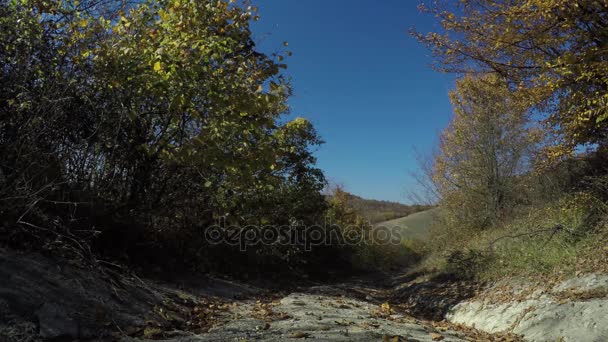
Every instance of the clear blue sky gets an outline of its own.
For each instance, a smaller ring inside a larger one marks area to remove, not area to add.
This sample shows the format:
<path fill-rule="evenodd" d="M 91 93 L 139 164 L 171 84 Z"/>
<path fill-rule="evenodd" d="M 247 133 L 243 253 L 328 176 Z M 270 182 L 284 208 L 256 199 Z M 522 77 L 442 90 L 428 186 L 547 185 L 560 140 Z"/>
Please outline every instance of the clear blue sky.
<path fill-rule="evenodd" d="M 448 123 L 451 113 L 447 93 L 453 83 L 453 77 L 435 72 L 428 66 L 432 60 L 429 52 L 406 32 L 413 25 L 425 32 L 433 28 L 433 19 L 417 10 L 417 1 L 411 0 L 257 0 L 261 20 L 253 25 L 255 41 L 263 52 L 270 53 L 284 50 L 282 41 L 288 41 L 293 55 L 285 60 L 288 66 L 286 74 L 291 77 L 295 95 L 290 101 L 293 115 L 310 119 L 326 142 L 316 153 L 318 164 L 330 181 L 343 184 L 348 191 L 366 198 L 409 202 L 405 193 L 417 185 L 408 172 L 417 168 L 413 147 L 427 152 L 436 142 L 438 134 Z"/>

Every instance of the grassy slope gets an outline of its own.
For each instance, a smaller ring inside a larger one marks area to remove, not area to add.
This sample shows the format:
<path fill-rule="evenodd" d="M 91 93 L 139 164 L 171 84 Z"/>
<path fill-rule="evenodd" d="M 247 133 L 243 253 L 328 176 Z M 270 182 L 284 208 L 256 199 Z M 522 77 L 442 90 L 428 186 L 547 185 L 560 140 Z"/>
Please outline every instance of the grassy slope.
<path fill-rule="evenodd" d="M 395 202 L 366 199 L 352 194 L 348 194 L 348 205 L 360 215 L 372 223 L 377 223 L 405 217 L 414 213 L 430 209 L 432 206 L 418 205 L 407 205 Z"/>
<path fill-rule="evenodd" d="M 390 228 L 397 227 L 401 227 L 400 231 L 403 238 L 426 241 L 430 238 L 429 229 L 434 218 L 437 213 L 438 208 L 432 209 L 420 212 L 401 218 L 379 223 L 375 226 L 384 226 Z"/>

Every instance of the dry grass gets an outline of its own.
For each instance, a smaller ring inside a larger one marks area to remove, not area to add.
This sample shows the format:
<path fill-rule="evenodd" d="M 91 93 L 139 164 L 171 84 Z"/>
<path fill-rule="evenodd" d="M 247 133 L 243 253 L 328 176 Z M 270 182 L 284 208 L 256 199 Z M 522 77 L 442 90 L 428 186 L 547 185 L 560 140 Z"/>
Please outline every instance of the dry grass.
<path fill-rule="evenodd" d="M 494 280 L 512 276 L 534 277 L 552 274 L 562 276 L 598 269 L 598 265 L 605 265 L 606 256 L 603 251 L 608 229 L 600 218 L 607 217 L 605 205 L 595 200 L 586 193 L 577 193 L 545 205 L 525 208 L 509 221 L 501 225 L 482 231 L 464 227 L 455 228 L 443 220 L 443 225 L 434 227 L 433 231 L 434 239 L 429 244 L 430 253 L 421 266 L 427 269 L 457 273 L 464 277 L 474 277 L 484 280 Z"/>

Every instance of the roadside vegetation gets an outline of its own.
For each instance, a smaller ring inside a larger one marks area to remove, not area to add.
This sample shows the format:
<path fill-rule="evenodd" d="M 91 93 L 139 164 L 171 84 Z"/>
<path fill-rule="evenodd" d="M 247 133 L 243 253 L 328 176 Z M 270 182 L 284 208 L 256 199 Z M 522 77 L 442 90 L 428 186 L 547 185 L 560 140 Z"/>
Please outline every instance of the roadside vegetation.
<path fill-rule="evenodd" d="M 441 134 L 439 146 L 423 167 L 423 178 L 440 207 L 440 216 L 432 228 L 433 241 L 420 253 L 427 253 L 424 267 L 469 277 L 496 279 L 508 276 L 562 275 L 605 270 L 608 212 L 608 63 L 605 56 L 608 43 L 608 7 L 602 1 L 543 1 L 524 0 L 515 2 L 461 1 L 453 5 L 441 2 L 420 8 L 435 17 L 443 30 L 427 33 L 413 31 L 413 35 L 434 52 L 437 70 L 459 74 L 455 88 L 450 94 L 454 115 L 450 124 Z"/>
<path fill-rule="evenodd" d="M 241 274 L 281 273 L 344 265 L 353 249 L 321 245 L 308 252 L 303 244 L 251 244 L 245 252 L 236 246 L 209 243 L 206 235 L 210 227 L 283 226 L 295 231 L 299 226 L 323 225 L 327 216 L 337 217 L 342 225 L 341 202 L 329 202 L 321 191 L 327 185 L 323 173 L 316 167 L 313 151 L 322 141 L 311 124 L 303 118 L 285 119 L 291 87 L 283 72 L 285 59 L 291 55 L 286 42 L 276 54 L 267 55 L 257 51 L 248 25 L 259 17 L 250 2 L 153 0 L 132 3 L 121 1 L 0 1 L 0 239 L 3 244 L 18 248 L 61 254 L 73 260 L 107 265 L 132 264 L 146 271 L 160 268 L 172 272 L 196 270 Z"/>

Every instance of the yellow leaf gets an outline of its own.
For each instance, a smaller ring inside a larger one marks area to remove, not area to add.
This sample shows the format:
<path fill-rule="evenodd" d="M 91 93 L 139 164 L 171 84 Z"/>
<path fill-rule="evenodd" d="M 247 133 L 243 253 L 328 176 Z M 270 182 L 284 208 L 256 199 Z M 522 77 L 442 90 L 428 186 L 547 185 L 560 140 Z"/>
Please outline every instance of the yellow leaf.
<path fill-rule="evenodd" d="M 157 72 L 161 70 L 162 67 L 160 62 L 158 61 L 156 62 L 155 62 L 153 67 L 154 71 L 158 71 Z"/>
<path fill-rule="evenodd" d="M 88 21 L 85 19 L 80 19 L 78 23 L 80 27 L 84 27 L 83 28 L 87 26 L 88 25 Z"/>

